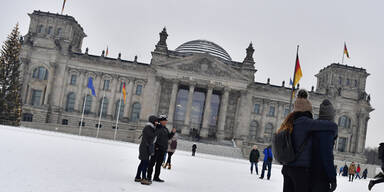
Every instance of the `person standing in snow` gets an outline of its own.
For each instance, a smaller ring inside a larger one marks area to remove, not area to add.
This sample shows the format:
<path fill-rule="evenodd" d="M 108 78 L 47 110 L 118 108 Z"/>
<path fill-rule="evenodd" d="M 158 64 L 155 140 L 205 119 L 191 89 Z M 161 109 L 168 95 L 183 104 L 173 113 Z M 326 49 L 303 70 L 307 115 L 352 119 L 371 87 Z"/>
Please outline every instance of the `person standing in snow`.
<path fill-rule="evenodd" d="M 262 170 L 261 174 L 260 179 L 263 179 L 264 177 L 264 173 L 266 169 L 268 170 L 267 177 L 268 181 L 270 179 L 271 175 L 271 170 L 273 158 L 271 146 L 269 146 L 265 148 L 263 152 L 264 156 L 264 158 Z"/>
<path fill-rule="evenodd" d="M 345 166 L 343 168 L 343 172 L 342 176 L 347 177 L 348 175 L 348 167 L 346 163 L 345 162 Z"/>
<path fill-rule="evenodd" d="M 147 174 L 147 169 L 149 162 L 149 158 L 154 152 L 154 143 L 156 140 L 155 132 L 155 128 L 157 124 L 157 117 L 153 115 L 151 115 L 148 120 L 149 121 L 145 126 L 142 132 L 141 141 L 139 148 L 139 158 L 141 161 L 138 167 L 137 172 L 135 179 L 135 182 L 141 182 L 141 184 L 145 185 L 149 185 L 152 183 L 147 179 L 146 172 Z"/>
<path fill-rule="evenodd" d="M 171 160 L 172 156 L 175 152 L 177 147 L 177 135 L 175 134 L 168 142 L 168 151 L 167 149 L 168 156 L 166 164 L 163 165 L 163 168 L 167 168 L 168 166 L 168 169 L 171 169 Z"/>
<path fill-rule="evenodd" d="M 359 178 L 360 179 L 361 179 L 360 174 L 361 169 L 359 163 L 356 170 L 356 175 L 355 179 Z"/>
<path fill-rule="evenodd" d="M 352 162 L 348 170 L 349 176 L 349 181 L 352 182 L 353 182 L 354 177 L 356 172 L 356 166 L 354 162 Z"/>
<path fill-rule="evenodd" d="M 253 171 L 253 166 L 255 166 L 255 171 L 257 176 L 258 174 L 258 163 L 260 155 L 259 151 L 258 150 L 256 145 L 254 145 L 252 150 L 251 151 L 249 156 L 249 160 L 251 164 L 251 168 L 250 169 L 252 175 Z"/>
<path fill-rule="evenodd" d="M 367 168 L 365 169 L 364 170 L 362 176 L 363 179 L 366 179 L 367 177 L 368 172 Z"/>
<path fill-rule="evenodd" d="M 192 146 L 192 156 L 195 156 L 196 150 L 197 150 L 197 146 L 195 142 Z"/>
<path fill-rule="evenodd" d="M 336 171 L 334 165 L 334 157 L 333 153 L 334 143 L 337 137 L 337 130 L 332 131 L 317 131 L 312 133 L 312 150 L 311 179 L 311 192 L 330 192 L 335 190 L 337 186 L 336 177 Z M 335 116 L 335 110 L 333 106 L 329 100 L 325 99 L 320 105 L 319 116 L 319 120 L 324 120 L 334 122 Z"/>
<path fill-rule="evenodd" d="M 368 189 L 371 190 L 374 185 L 379 183 L 383 183 L 384 181 L 384 143 L 380 143 L 378 150 L 379 158 L 380 160 L 381 158 L 381 166 L 382 172 L 381 172 L 373 178 L 377 179 L 376 180 L 372 180 L 369 182 Z"/>
<path fill-rule="evenodd" d="M 339 176 L 341 175 L 343 171 L 343 167 L 342 166 L 340 167 Z"/>
<path fill-rule="evenodd" d="M 168 140 L 172 138 L 177 130 L 174 127 L 170 133 L 167 127 L 166 128 L 167 120 L 167 116 L 165 115 L 160 115 L 159 120 L 158 118 L 159 123 L 156 128 L 155 132 L 157 139 L 155 143 L 155 150 L 154 154 L 150 159 L 150 163 L 148 169 L 147 178 L 150 182 L 152 178 L 153 167 L 155 166 L 155 173 L 153 179 L 153 181 L 160 182 L 164 182 L 164 180 L 160 179 L 160 175 L 161 167 L 165 153 L 167 152 L 168 146 Z"/>

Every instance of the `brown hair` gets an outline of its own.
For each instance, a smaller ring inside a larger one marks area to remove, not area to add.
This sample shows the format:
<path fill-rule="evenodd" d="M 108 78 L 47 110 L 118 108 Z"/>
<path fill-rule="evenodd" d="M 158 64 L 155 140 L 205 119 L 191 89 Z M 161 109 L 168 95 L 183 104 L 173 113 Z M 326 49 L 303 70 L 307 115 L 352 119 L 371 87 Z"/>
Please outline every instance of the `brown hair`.
<path fill-rule="evenodd" d="M 283 122 L 280 127 L 277 131 L 277 133 L 278 133 L 285 130 L 289 130 L 289 131 L 291 134 L 293 130 L 293 126 L 294 120 L 295 112 L 290 112 L 292 113 L 289 113 Z"/>

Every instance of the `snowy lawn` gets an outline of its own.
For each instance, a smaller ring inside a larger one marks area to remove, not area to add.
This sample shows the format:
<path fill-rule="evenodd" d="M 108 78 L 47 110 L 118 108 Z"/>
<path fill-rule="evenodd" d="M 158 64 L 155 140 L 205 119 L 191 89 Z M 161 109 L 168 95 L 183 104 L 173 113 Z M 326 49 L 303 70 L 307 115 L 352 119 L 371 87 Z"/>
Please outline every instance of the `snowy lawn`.
<path fill-rule="evenodd" d="M 166 183 L 154 183 L 150 186 L 144 186 L 133 181 L 138 166 L 138 145 L 134 144 L 97 139 L 31 129 L 0 126 L 0 192 L 122 192 L 127 191 L 142 192 L 172 192 L 187 191 L 200 192 L 209 191 L 232 192 L 253 191 L 274 192 L 282 191 L 282 176 L 280 172 L 281 166 L 273 165 L 271 180 L 261 180 L 255 175 L 251 175 L 249 171 L 249 163 L 245 160 L 239 160 L 196 153 L 197 157 L 191 157 L 189 152 L 177 151 L 173 157 L 172 170 L 162 169 L 161 177 Z M 350 184 L 346 178 L 339 177 L 337 191 L 356 191 L 360 192 L 367 191 L 368 180 L 358 180 Z M 372 191 L 384 191 L 384 184 L 376 186 Z M 259 172 L 262 166 L 259 162 Z"/>

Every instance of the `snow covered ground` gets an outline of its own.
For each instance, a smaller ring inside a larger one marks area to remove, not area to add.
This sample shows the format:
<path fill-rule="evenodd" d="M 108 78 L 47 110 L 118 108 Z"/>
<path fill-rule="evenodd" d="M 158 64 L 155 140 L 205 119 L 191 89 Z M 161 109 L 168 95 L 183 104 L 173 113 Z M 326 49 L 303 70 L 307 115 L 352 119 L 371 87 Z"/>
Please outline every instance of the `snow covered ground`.
<path fill-rule="evenodd" d="M 273 165 L 271 180 L 261 180 L 255 175 L 249 174 L 249 165 L 247 161 L 200 154 L 195 157 L 191 157 L 189 152 L 177 151 L 173 157 L 173 165 L 172 170 L 162 170 L 161 178 L 165 179 L 166 183 L 155 183 L 150 186 L 144 186 L 133 181 L 139 160 L 137 159 L 138 153 L 138 145 L 134 144 L 70 135 L 33 129 L 0 126 L 0 192 L 121 192 L 130 191 L 139 192 L 143 191 L 148 192 L 173 192 L 186 191 L 201 192 L 210 191 L 231 192 L 252 191 L 275 192 L 282 191 L 282 176 L 280 172 L 281 166 Z M 339 177 L 337 191 L 357 191 L 362 192 L 367 190 L 368 181 L 363 179 L 349 184 L 346 178 Z M 384 184 L 376 186 L 372 191 L 384 191 Z"/>

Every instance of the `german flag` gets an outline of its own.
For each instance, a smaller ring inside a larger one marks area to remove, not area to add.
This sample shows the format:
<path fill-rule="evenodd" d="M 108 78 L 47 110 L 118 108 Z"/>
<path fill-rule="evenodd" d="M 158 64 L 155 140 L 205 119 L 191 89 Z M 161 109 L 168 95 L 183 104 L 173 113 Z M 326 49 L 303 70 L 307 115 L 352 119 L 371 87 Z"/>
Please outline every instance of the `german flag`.
<path fill-rule="evenodd" d="M 303 75 L 302 76 L 302 72 L 299 59 L 298 54 L 297 52 L 296 63 L 294 77 L 294 82 L 293 86 L 296 87 L 296 86 Z"/>
<path fill-rule="evenodd" d="M 350 58 L 347 47 L 346 48 L 346 44 L 344 41 L 344 54 L 348 57 L 346 58 Z"/>
<path fill-rule="evenodd" d="M 126 102 L 126 92 L 125 83 L 123 83 L 123 87 L 122 90 L 124 101 L 124 105 Z"/>

